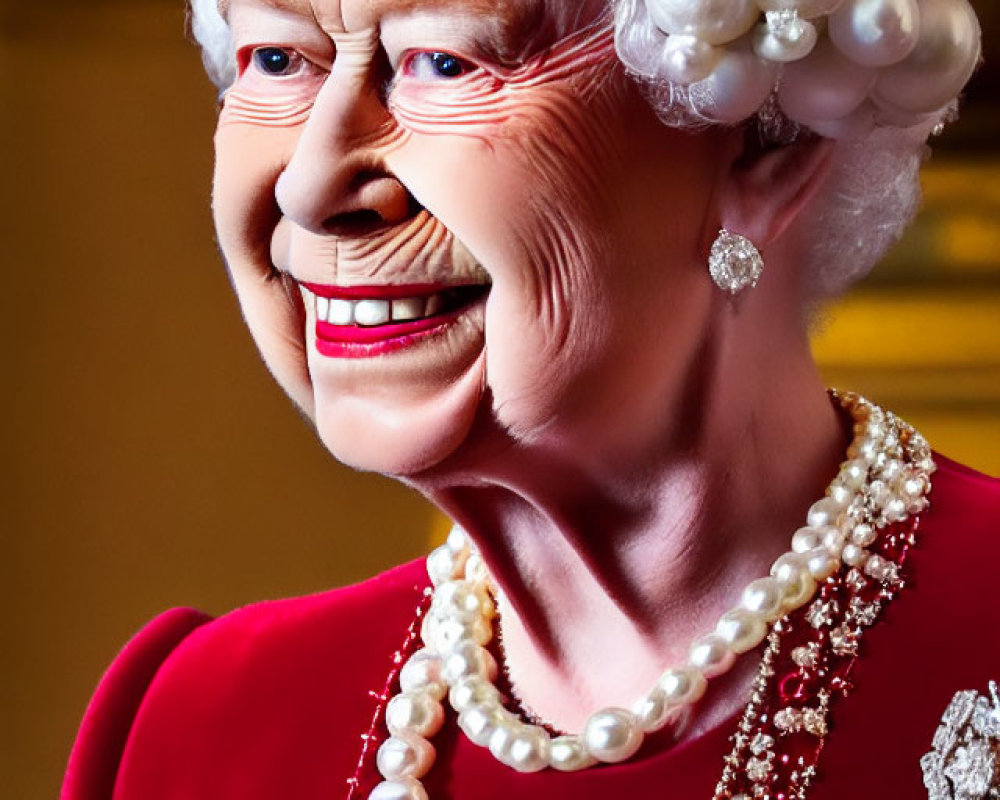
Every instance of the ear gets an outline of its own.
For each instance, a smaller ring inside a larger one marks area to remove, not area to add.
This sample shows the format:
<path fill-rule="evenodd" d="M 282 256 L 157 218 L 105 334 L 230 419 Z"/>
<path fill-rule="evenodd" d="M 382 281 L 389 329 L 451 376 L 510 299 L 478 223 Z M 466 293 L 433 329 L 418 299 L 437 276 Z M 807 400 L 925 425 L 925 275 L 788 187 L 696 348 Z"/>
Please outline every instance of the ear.
<path fill-rule="evenodd" d="M 743 149 L 733 161 L 726 176 L 719 199 L 720 222 L 723 228 L 747 237 L 760 249 L 765 249 L 782 236 L 823 183 L 827 175 L 835 143 L 831 140 L 807 134 L 792 144 L 764 149 L 757 142 L 757 131 L 751 127 L 743 136 Z"/>

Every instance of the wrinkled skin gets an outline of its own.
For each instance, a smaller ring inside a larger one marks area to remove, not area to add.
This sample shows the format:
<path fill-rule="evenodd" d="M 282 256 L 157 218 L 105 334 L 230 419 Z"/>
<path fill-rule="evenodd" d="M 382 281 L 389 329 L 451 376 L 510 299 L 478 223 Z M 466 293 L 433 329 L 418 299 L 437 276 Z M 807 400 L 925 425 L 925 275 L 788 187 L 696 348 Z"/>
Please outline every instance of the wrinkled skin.
<path fill-rule="evenodd" d="M 519 437 L 536 435 L 548 426 L 593 431 L 634 387 L 636 376 L 662 373 L 672 342 L 692 334 L 691 318 L 701 312 L 710 292 L 697 267 L 706 248 L 707 191 L 696 168 L 712 153 L 711 139 L 678 135 L 660 125 L 615 62 L 608 33 L 580 53 L 560 44 L 566 63 L 551 65 L 552 51 L 512 67 L 483 58 L 483 67 L 459 82 L 398 73 L 386 102 L 379 92 L 405 47 L 447 47 L 466 55 L 447 35 L 451 25 L 420 11 L 426 33 L 410 34 L 402 18 L 375 38 L 375 16 L 357 12 L 344 33 L 339 16 L 316 3 L 324 34 L 313 23 L 268 21 L 276 12 L 237 2 L 230 14 L 239 47 L 271 43 L 269 24 L 291 29 L 277 43 L 295 45 L 323 68 L 338 56 L 328 80 L 319 68 L 303 68 L 299 76 L 274 79 L 249 66 L 228 97 L 219 128 L 216 203 L 219 234 L 252 330 L 279 382 L 315 420 L 322 439 L 336 456 L 357 467 L 405 475 L 436 465 L 462 444 L 484 403 L 501 426 Z M 479 282 L 484 271 L 492 282 L 488 302 L 470 310 L 447 332 L 408 350 L 377 359 L 331 360 L 318 355 L 309 336 L 311 307 L 270 277 L 274 268 L 301 282 L 351 284 Z M 376 226 L 346 216 L 370 207 L 382 218 Z M 517 41 L 500 37 L 502 52 L 516 51 Z M 554 28 L 533 50 L 568 31 Z M 665 270 L 666 255 L 678 268 Z"/>
<path fill-rule="evenodd" d="M 843 434 L 812 363 L 799 307 L 796 217 L 822 182 L 826 149 L 815 142 L 777 152 L 747 152 L 741 131 L 682 132 L 662 126 L 615 58 L 602 2 L 565 3 L 560 0 L 233 0 L 227 8 L 243 72 L 227 96 L 218 127 L 215 211 L 219 239 L 250 329 L 275 378 L 312 420 L 329 451 L 348 465 L 395 475 L 414 485 L 470 531 L 505 594 L 503 625 L 509 669 L 529 705 L 561 727 L 575 729 L 596 705 L 629 705 L 750 580 L 764 574 L 828 479 L 843 449 Z M 317 344 L 315 299 L 304 283 L 329 287 L 478 286 L 478 295 L 432 332 L 371 356 L 333 357 Z M 745 233 L 764 250 L 769 272 L 754 294 L 733 303 L 712 286 L 704 263 L 712 240 L 721 226 Z M 730 686 L 705 700 L 704 726 L 743 698 L 739 671 Z M 279 50 L 282 75 L 267 73 L 253 56 L 261 47 Z M 441 74 L 431 54 L 448 53 L 460 59 L 457 74 Z"/>

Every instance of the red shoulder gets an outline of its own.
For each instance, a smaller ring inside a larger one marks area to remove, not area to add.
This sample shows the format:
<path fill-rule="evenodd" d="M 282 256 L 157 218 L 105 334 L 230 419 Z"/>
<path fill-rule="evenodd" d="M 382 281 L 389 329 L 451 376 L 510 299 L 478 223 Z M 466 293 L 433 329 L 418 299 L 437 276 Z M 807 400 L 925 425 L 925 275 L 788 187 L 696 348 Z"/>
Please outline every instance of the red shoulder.
<path fill-rule="evenodd" d="M 937 530 L 946 531 L 955 549 L 982 548 L 994 552 L 1000 552 L 1000 480 L 983 474 L 935 453 L 935 461 L 939 468 L 932 478 L 931 509 L 927 515 L 927 522 Z"/>
<path fill-rule="evenodd" d="M 157 671 L 165 660 L 191 632 L 210 621 L 210 617 L 193 609 L 177 608 L 161 614 L 140 630 L 124 648 L 103 677 L 87 709 L 71 754 L 61 794 L 62 800 L 102 800 L 111 796 L 120 759 L 138 708 Z"/>
<path fill-rule="evenodd" d="M 130 712 L 112 753 L 100 761 L 113 782 L 115 800 L 129 800 L 201 796 L 250 798 L 343 795 L 344 782 L 351 776 L 376 706 L 371 691 L 381 691 L 394 665 L 394 656 L 412 634 L 416 612 L 428 582 L 421 562 L 412 562 L 360 584 L 305 597 L 261 603 L 242 608 L 193 629 L 165 649 L 126 709 Z M 82 780 L 93 774 L 97 748 L 111 745 L 78 743 L 67 784 L 77 793 L 64 794 L 63 800 L 108 800 L 113 791 L 84 793 Z M 105 694 L 115 695 L 114 685 Z"/>

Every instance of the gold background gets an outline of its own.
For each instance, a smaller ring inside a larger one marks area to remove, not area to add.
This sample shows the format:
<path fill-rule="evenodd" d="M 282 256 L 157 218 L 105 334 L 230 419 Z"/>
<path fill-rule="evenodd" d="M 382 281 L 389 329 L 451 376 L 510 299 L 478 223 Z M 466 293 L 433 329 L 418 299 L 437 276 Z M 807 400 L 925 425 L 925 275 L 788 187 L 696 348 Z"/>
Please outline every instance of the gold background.
<path fill-rule="evenodd" d="M 192 605 L 216 613 L 256 600 L 315 591 L 359 579 L 423 551 L 436 520 L 418 497 L 385 479 L 354 474 L 334 464 L 268 377 L 244 328 L 212 241 L 208 204 L 215 91 L 202 76 L 197 52 L 183 40 L 183 12 L 176 0 L 1 1 L 0 6 L 0 214 L 5 281 L 0 303 L 3 354 L 0 590 L 3 594 L 0 675 L 0 796 L 30 800 L 54 797 L 76 725 L 103 669 L 132 632 L 156 613 L 174 605 Z M 941 451 L 996 475 L 1000 470 L 1000 180 L 995 70 L 986 65 L 962 123 L 950 132 L 927 176 L 928 208 L 922 222 L 884 268 L 827 315 L 817 338 L 817 354 L 834 385 L 866 391 L 919 426 Z M 990 9 L 983 17 L 993 36 L 998 13 Z"/>

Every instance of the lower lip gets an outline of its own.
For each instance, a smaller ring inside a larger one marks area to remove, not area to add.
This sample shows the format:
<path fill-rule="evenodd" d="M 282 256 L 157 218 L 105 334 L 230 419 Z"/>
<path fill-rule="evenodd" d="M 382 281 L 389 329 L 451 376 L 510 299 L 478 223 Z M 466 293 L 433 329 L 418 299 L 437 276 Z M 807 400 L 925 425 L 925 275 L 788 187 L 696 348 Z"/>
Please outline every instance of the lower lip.
<path fill-rule="evenodd" d="M 316 322 L 316 337 L 317 351 L 324 356 L 334 358 L 367 358 L 382 355 L 406 348 L 441 331 L 467 310 L 468 305 L 447 313 L 427 318 L 378 326 L 364 327 L 355 325 L 339 326 L 324 322 Z"/>

